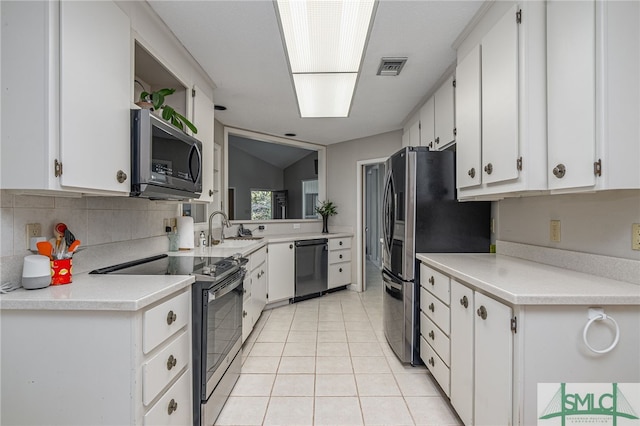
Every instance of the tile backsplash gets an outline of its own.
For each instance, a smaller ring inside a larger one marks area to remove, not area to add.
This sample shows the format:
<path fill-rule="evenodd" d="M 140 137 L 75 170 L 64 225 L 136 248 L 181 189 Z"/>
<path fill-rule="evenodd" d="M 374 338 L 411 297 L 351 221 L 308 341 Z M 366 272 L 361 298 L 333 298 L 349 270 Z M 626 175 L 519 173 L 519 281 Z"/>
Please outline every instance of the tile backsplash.
<path fill-rule="evenodd" d="M 74 255 L 74 272 L 80 273 L 111 264 L 166 251 L 169 245 L 163 227 L 163 219 L 176 217 L 179 213 L 179 203 L 124 197 L 69 197 L 21 195 L 3 189 L 0 193 L 0 278 L 2 282 L 20 280 L 23 257 L 31 253 L 28 249 L 26 233 L 26 225 L 30 223 L 40 223 L 42 227 L 42 235 L 48 239 L 53 237 L 53 226 L 59 222 L 64 222 L 72 233 L 82 242 L 82 250 Z"/>

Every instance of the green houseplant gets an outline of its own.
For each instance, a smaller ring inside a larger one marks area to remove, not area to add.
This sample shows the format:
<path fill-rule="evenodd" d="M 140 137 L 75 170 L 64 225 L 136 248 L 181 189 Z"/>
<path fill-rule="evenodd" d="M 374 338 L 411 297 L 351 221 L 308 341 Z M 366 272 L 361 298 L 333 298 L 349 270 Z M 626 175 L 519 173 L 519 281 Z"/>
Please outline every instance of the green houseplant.
<path fill-rule="evenodd" d="M 143 90 L 140 94 L 138 105 L 144 108 L 151 108 L 152 110 L 161 111 L 162 118 L 166 120 L 176 127 L 183 131 L 185 130 L 185 126 L 189 128 L 194 134 L 197 134 L 197 127 L 185 117 L 179 113 L 172 107 L 165 104 L 165 97 L 175 93 L 175 88 L 164 88 L 150 93 Z"/>
<path fill-rule="evenodd" d="M 328 233 L 328 217 L 332 216 L 337 214 L 337 208 L 335 204 L 328 200 L 326 200 L 321 202 L 316 206 L 315 210 L 322 218 L 323 222 L 323 226 L 322 233 L 324 234 Z"/>

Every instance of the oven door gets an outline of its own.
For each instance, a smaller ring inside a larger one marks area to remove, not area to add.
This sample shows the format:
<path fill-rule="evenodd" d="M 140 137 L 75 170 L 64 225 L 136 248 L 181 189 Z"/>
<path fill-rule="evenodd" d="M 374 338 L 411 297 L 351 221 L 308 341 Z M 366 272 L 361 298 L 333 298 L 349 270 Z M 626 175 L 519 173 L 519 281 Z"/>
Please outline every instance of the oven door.
<path fill-rule="evenodd" d="M 206 401 L 215 388 L 240 349 L 242 342 L 243 282 L 245 271 L 241 270 L 213 288 L 204 291 L 203 298 L 203 313 L 202 324 L 206 325 L 203 329 L 203 339 L 201 351 L 203 388 L 204 392 L 201 396 L 201 401 Z"/>

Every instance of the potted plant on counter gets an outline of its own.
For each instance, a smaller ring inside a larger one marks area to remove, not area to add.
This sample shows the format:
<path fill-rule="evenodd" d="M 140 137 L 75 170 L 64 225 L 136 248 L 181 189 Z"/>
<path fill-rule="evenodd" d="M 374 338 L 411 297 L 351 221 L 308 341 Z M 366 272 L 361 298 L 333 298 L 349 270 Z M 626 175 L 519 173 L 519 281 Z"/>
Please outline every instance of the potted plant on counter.
<path fill-rule="evenodd" d="M 337 208 L 335 204 L 328 200 L 320 202 L 318 206 L 316 206 L 315 210 L 322 218 L 323 222 L 323 226 L 322 233 L 325 234 L 329 233 L 328 230 L 328 217 L 332 216 L 337 214 Z"/>
<path fill-rule="evenodd" d="M 160 111 L 162 118 L 181 130 L 185 132 L 185 126 L 189 128 L 194 134 L 197 134 L 197 127 L 185 117 L 179 113 L 172 107 L 165 104 L 165 97 L 175 93 L 175 88 L 164 88 L 150 93 L 146 91 L 141 91 L 139 101 L 135 103 L 142 108 Z"/>

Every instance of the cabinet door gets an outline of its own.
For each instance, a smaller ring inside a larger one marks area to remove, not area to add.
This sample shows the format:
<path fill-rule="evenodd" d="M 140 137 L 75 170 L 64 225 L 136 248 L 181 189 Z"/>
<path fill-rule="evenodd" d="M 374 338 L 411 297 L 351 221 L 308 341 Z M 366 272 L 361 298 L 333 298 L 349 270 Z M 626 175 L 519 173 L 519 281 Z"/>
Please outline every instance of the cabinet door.
<path fill-rule="evenodd" d="M 435 143 L 436 149 L 441 149 L 445 147 L 455 140 L 454 107 L 454 76 L 450 76 L 436 92 L 434 96 L 434 125 Z"/>
<path fill-rule="evenodd" d="M 252 301 L 254 305 L 254 323 L 258 320 L 266 304 L 267 298 L 267 262 L 262 262 L 255 270 L 255 279 L 252 284 Z"/>
<path fill-rule="evenodd" d="M 473 425 L 473 419 L 474 351 L 474 321 L 473 290 L 451 279 L 451 296 L 450 363 L 450 400 L 457 413 L 465 425 Z"/>
<path fill-rule="evenodd" d="M 409 142 L 410 146 L 419 146 L 420 144 L 420 121 L 418 120 L 412 125 L 411 126 L 409 130 Z"/>
<path fill-rule="evenodd" d="M 595 176 L 593 169 L 595 150 L 595 1 L 549 1 L 547 5 L 547 71 L 548 123 L 548 183 L 550 189 L 568 188 L 595 185 Z"/>
<path fill-rule="evenodd" d="M 405 147 L 410 146 L 410 134 L 409 129 L 405 129 L 403 132 L 402 139 L 402 147 Z"/>
<path fill-rule="evenodd" d="M 86 188 L 124 193 L 130 193 L 130 145 L 131 65 L 131 46 L 129 17 L 112 1 L 82 2 L 64 1 L 60 5 L 60 154 L 63 167 L 60 184 L 67 187 Z"/>
<path fill-rule="evenodd" d="M 431 150 L 435 149 L 436 145 L 434 141 L 435 137 L 435 107 L 434 97 L 432 96 L 422 107 L 420 110 L 420 145 L 429 147 Z"/>
<path fill-rule="evenodd" d="M 510 323 L 512 312 L 510 308 L 498 302 L 479 293 L 475 293 L 474 307 L 476 311 L 475 320 L 474 375 L 475 379 L 474 388 L 475 399 L 474 404 L 475 415 L 474 424 L 491 426 L 512 424 L 512 375 L 513 341 Z"/>
<path fill-rule="evenodd" d="M 457 128 L 456 141 L 457 176 L 458 188 L 464 188 L 478 185 L 482 183 L 481 132 L 481 78 L 480 63 L 481 48 L 478 44 L 464 59 L 459 62 L 456 71 L 456 101 L 455 105 L 456 111 L 456 124 Z"/>
<path fill-rule="evenodd" d="M 209 202 L 213 201 L 214 189 L 214 104 L 206 95 L 204 91 L 196 86 L 194 86 L 193 109 L 193 115 L 194 123 L 198 131 L 194 136 L 202 142 L 202 191 L 199 201 L 204 201 Z"/>
<path fill-rule="evenodd" d="M 272 302 L 292 298 L 294 297 L 295 276 L 294 275 L 294 263 L 295 255 L 293 242 L 284 243 L 269 244 L 268 249 L 268 301 Z"/>
<path fill-rule="evenodd" d="M 517 6 L 513 6 L 482 39 L 482 156 L 484 175 L 482 181 L 486 183 L 499 182 L 518 178 L 517 161 L 519 152 L 518 99 L 518 25 L 516 18 Z"/>

